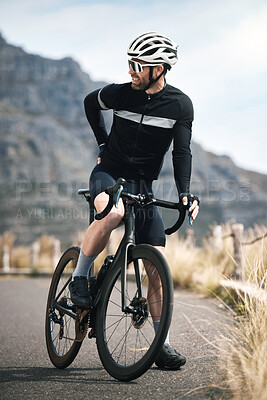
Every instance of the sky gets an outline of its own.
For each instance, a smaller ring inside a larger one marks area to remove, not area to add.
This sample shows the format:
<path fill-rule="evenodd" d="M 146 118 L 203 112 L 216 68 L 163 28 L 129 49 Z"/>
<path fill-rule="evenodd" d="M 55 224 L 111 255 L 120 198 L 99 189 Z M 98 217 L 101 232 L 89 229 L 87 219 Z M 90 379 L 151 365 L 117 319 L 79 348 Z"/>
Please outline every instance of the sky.
<path fill-rule="evenodd" d="M 195 113 L 195 119 L 193 125 L 193 140 L 208 150 L 220 155 L 229 155 L 238 166 L 267 174 L 267 0 L 134 0 L 0 0 L 0 32 L 9 43 L 22 47 L 25 51 L 50 58 L 57 59 L 69 56 L 79 62 L 83 70 L 89 74 L 92 79 L 119 83 L 129 81 L 127 58 L 127 47 L 134 38 L 143 32 L 154 31 L 165 34 L 178 43 L 178 62 L 167 75 L 167 82 L 177 87 L 187 94 L 193 102 Z"/>

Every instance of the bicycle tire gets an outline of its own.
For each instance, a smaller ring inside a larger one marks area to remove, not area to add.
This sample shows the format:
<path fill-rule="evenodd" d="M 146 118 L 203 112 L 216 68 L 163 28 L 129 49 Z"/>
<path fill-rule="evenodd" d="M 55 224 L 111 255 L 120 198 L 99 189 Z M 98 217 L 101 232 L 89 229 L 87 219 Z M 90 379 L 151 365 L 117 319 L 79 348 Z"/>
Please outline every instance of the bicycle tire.
<path fill-rule="evenodd" d="M 128 305 L 143 302 L 144 316 L 139 321 L 137 316 L 126 314 L 121 311 L 121 285 L 120 281 L 121 267 L 118 263 L 108 272 L 101 289 L 101 296 L 97 307 L 96 330 L 96 336 L 98 352 L 103 365 L 109 374 L 120 381 L 129 381 L 138 378 L 150 368 L 163 345 L 170 325 L 173 305 L 173 285 L 170 270 L 166 261 L 162 254 L 152 246 L 143 244 L 131 248 L 128 264 L 133 263 L 139 264 L 139 272 L 141 270 L 142 296 L 137 295 L 137 287 L 135 275 L 130 273 L 131 269 L 127 268 L 126 288 L 127 300 Z M 156 317 L 160 322 L 156 335 L 154 328 L 150 308 L 157 303 L 160 308 L 160 316 Z M 151 298 L 162 290 L 162 302 L 158 303 Z M 146 269 L 140 260 L 147 260 L 147 263 L 154 266 Z M 148 288 L 148 275 L 149 274 L 153 288 Z M 146 307 L 149 302 L 148 310 Z"/>
<path fill-rule="evenodd" d="M 73 361 L 77 355 L 83 341 L 76 341 L 75 319 L 66 314 L 60 315 L 60 313 L 55 307 L 55 301 L 63 301 L 71 303 L 68 285 L 70 281 L 72 273 L 75 269 L 80 251 L 80 247 L 71 247 L 65 251 L 59 261 L 52 278 L 48 296 L 45 321 L 45 333 L 47 349 L 50 359 L 54 366 L 62 369 L 68 367 Z M 55 322 L 56 317 L 62 321 L 61 324 Z"/>

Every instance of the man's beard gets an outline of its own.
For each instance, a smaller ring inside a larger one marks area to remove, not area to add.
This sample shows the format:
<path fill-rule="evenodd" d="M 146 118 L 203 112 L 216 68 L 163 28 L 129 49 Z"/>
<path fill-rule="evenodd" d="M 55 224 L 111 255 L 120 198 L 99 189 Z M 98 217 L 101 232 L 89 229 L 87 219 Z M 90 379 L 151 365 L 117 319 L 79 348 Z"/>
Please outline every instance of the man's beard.
<path fill-rule="evenodd" d="M 133 85 L 133 82 L 131 85 L 132 89 L 135 90 L 136 90 L 140 91 L 145 89 L 149 83 L 149 82 L 148 78 L 147 81 L 140 82 L 138 85 Z"/>

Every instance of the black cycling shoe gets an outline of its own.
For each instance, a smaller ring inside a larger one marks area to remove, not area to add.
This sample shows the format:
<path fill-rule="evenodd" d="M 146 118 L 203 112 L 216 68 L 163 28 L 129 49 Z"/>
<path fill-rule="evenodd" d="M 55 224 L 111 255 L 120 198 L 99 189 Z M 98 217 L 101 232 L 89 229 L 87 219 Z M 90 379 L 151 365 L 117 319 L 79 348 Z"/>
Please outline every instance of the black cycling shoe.
<path fill-rule="evenodd" d="M 80 276 L 75 276 L 73 281 L 70 282 L 69 286 L 71 301 L 72 299 L 73 304 L 78 306 L 82 308 L 91 308 L 92 304 L 92 303 L 88 288 L 88 281 L 86 277 Z"/>
<path fill-rule="evenodd" d="M 161 368 L 174 369 L 178 369 L 183 365 L 186 363 L 186 358 L 187 357 L 183 356 L 174 349 L 168 344 L 164 344 L 162 349 L 156 359 L 155 362 L 156 365 Z"/>

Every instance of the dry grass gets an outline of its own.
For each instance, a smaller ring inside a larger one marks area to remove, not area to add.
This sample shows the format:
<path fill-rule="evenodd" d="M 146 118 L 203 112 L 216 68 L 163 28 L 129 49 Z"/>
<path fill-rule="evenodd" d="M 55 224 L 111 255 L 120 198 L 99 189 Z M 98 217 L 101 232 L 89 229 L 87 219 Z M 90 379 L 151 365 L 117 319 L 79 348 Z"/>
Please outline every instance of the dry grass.
<path fill-rule="evenodd" d="M 263 239 L 256 242 L 251 245 L 243 246 L 245 258 L 246 268 L 246 278 L 251 281 L 260 284 L 262 280 L 266 276 L 267 262 L 267 238 Z M 255 229 L 248 229 L 245 233 L 244 242 L 250 242 L 256 239 L 263 236 L 266 232 L 266 227 L 262 226 L 255 226 Z"/>
<path fill-rule="evenodd" d="M 217 295 L 220 287 L 220 280 L 224 278 L 230 278 L 234 271 L 233 250 L 233 239 L 229 236 L 231 229 L 229 223 L 222 226 L 222 234 L 225 238 L 219 248 L 214 245 L 212 238 L 205 238 L 200 248 L 189 244 L 185 240 L 173 235 L 167 239 L 167 245 L 165 255 L 171 269 L 175 287 L 190 288 L 196 290 L 208 295 L 213 293 Z M 255 242 L 251 245 L 243 245 L 246 269 L 246 276 L 249 281 L 260 284 L 266 273 L 267 267 L 267 238 Z M 261 227 L 258 226 L 245 232 L 244 238 L 244 242 L 250 242 L 264 235 L 266 231 L 266 227 Z"/>
<path fill-rule="evenodd" d="M 222 357 L 224 359 L 226 372 L 228 376 L 228 383 L 235 399 L 263 400 L 267 400 L 267 311 L 266 302 L 256 299 L 247 298 L 239 294 L 241 297 L 243 305 L 243 315 L 237 318 L 233 328 L 230 331 L 230 336 L 224 339 L 224 343 Z"/>
<path fill-rule="evenodd" d="M 174 282 L 174 286 L 196 290 L 206 295 L 217 294 L 220 287 L 220 281 L 223 276 L 230 276 L 233 271 L 233 263 L 231 255 L 233 252 L 232 238 L 223 241 L 220 248 L 214 246 L 210 238 L 203 241 L 202 247 L 199 248 L 185 240 L 174 236 L 167 238 L 167 243 L 165 255 L 171 270 Z M 223 228 L 223 236 L 227 235 L 230 227 L 226 224 Z"/>
<path fill-rule="evenodd" d="M 232 238 L 225 240 L 222 248 L 218 250 L 212 246 L 210 239 L 205 241 L 202 248 L 187 245 L 184 240 L 171 238 L 168 244 L 166 255 L 172 272 L 175 285 L 194 289 L 207 295 L 217 295 L 233 307 L 236 313 L 235 322 L 232 327 L 228 326 L 228 336 L 223 339 L 223 349 L 221 353 L 221 361 L 225 368 L 227 376 L 227 384 L 236 400 L 267 400 L 267 303 L 259 299 L 250 298 L 242 293 L 232 290 L 223 290 L 220 285 L 220 279 L 230 277 L 234 269 Z M 246 278 L 260 289 L 267 288 L 267 263 L 266 238 L 249 245 L 243 246 L 246 269 Z M 258 226 L 245 232 L 244 241 L 249 243 L 265 234 L 267 228 Z M 227 236 L 229 232 L 229 226 L 225 225 L 223 236 Z"/>
<path fill-rule="evenodd" d="M 196 247 L 192 246 L 189 247 L 185 241 L 181 240 L 174 236 L 167 238 L 167 244 L 165 252 L 165 256 L 167 260 L 170 267 L 174 283 L 175 286 L 179 286 L 183 288 L 187 288 L 191 287 L 193 280 L 193 276 L 195 272 L 196 267 L 195 267 L 198 262 L 199 251 Z"/>
<path fill-rule="evenodd" d="M 228 384 L 233 394 L 233 398 L 237 400 L 267 400 L 267 302 L 258 297 L 254 299 L 236 290 L 233 297 L 233 301 L 238 312 L 233 328 L 230 330 L 228 338 L 224 338 L 222 357 L 225 361 L 225 367 L 228 378 Z M 267 289 L 267 281 L 266 247 L 264 239 L 252 245 L 245 247 L 245 252 L 247 275 L 248 280 L 255 285 L 260 292 Z M 254 232 L 250 231 L 248 241 L 254 239 L 262 233 L 257 226 Z"/>
<path fill-rule="evenodd" d="M 22 246 L 18 246 L 13 249 L 12 254 L 11 263 L 14 268 L 21 269 L 25 269 L 29 268 L 30 264 L 31 256 L 31 251 L 30 247 Z"/>

